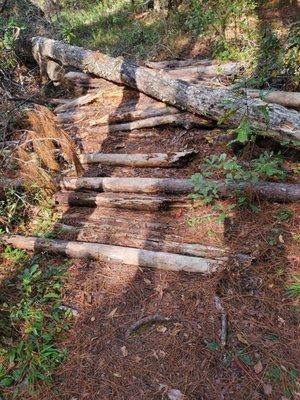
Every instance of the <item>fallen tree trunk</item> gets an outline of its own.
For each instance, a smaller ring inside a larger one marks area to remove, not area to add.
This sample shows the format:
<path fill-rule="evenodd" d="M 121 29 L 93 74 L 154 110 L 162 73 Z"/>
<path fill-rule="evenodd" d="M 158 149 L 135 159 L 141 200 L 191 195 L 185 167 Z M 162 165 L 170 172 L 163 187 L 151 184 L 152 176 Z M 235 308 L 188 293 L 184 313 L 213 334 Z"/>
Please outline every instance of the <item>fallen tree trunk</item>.
<path fill-rule="evenodd" d="M 94 178 L 85 177 L 81 178 L 67 179 L 60 182 L 62 189 L 72 190 L 87 189 L 114 192 L 141 193 L 158 193 L 181 194 L 188 194 L 193 192 L 194 188 L 193 184 L 187 179 L 159 178 L 119 178 L 115 177 L 103 178 Z M 214 182 L 217 187 L 218 191 L 221 196 L 226 197 L 241 191 L 256 195 L 270 200 L 288 202 L 295 202 L 300 200 L 300 184 L 277 183 L 269 182 L 264 182 L 250 183 L 246 182 L 236 183 L 227 183 L 223 181 L 211 181 L 207 180 L 207 182 Z"/>
<path fill-rule="evenodd" d="M 179 108 L 213 120 L 218 121 L 226 116 L 226 125 L 235 127 L 239 125 L 241 121 L 247 118 L 257 133 L 268 135 L 281 139 L 300 140 L 300 113 L 294 110 L 290 110 L 275 104 L 268 104 L 268 118 L 262 110 L 265 104 L 261 99 L 252 99 L 251 102 L 246 98 L 228 89 L 222 88 L 216 89 L 196 86 L 180 80 L 176 80 L 163 73 L 145 67 L 141 67 L 126 61 L 121 58 L 113 58 L 100 53 L 69 45 L 62 42 L 36 36 L 32 41 L 32 53 L 39 64 L 43 66 L 43 60 L 52 59 L 66 65 L 89 72 L 95 75 L 114 82 L 132 87 L 150 96 Z"/>
<path fill-rule="evenodd" d="M 100 193 L 90 192 L 86 193 L 76 192 L 66 192 L 62 191 L 57 193 L 55 196 L 56 203 L 61 205 L 93 207 L 98 207 L 124 209 L 154 211 L 163 210 L 167 210 L 178 207 L 183 207 L 185 203 L 185 200 L 180 198 L 165 197 L 161 196 L 159 197 L 140 195 L 136 195 L 113 193 Z"/>
<path fill-rule="evenodd" d="M 126 246 L 137 248 L 142 248 L 153 251 L 160 251 L 186 255 L 190 256 L 210 258 L 222 261 L 228 261 L 229 249 L 225 249 L 193 243 L 183 243 L 170 241 L 167 236 L 163 235 L 163 237 L 157 238 L 149 236 L 149 232 L 146 232 L 146 236 L 142 237 L 125 231 L 123 232 L 118 231 L 117 233 L 110 232 L 109 237 L 110 242 L 119 245 L 117 242 L 126 242 Z M 100 236 L 103 229 L 102 225 L 92 226 L 86 222 L 84 227 L 80 227 L 61 223 L 56 223 L 55 229 L 64 233 L 68 233 L 76 235 L 76 240 L 94 242 L 98 241 L 95 237 L 99 231 Z M 112 228 L 109 225 L 108 228 Z"/>
<path fill-rule="evenodd" d="M 44 239 L 33 237 L 26 237 L 18 235 L 9 236 L 5 235 L 0 240 L 4 243 L 20 249 L 31 251 L 46 251 L 52 253 L 56 253 L 68 256 L 67 257 L 100 260 L 108 260 L 122 263 L 128 265 L 151 268 L 155 268 L 172 271 L 182 271 L 204 273 L 210 273 L 218 270 L 221 266 L 223 262 L 215 260 L 197 257 L 193 257 L 163 252 L 155 252 L 147 250 L 118 246 L 72 241 L 68 241 L 49 239 Z"/>
<path fill-rule="evenodd" d="M 185 151 L 181 152 L 173 153 L 166 154 L 168 153 L 137 154 L 111 154 L 99 153 L 81 154 L 80 159 L 81 163 L 85 164 L 98 163 L 108 165 L 112 165 L 132 167 L 148 167 L 153 168 L 157 167 L 164 168 L 168 168 L 177 166 L 181 166 L 184 162 L 189 160 L 195 152 L 193 151 Z"/>

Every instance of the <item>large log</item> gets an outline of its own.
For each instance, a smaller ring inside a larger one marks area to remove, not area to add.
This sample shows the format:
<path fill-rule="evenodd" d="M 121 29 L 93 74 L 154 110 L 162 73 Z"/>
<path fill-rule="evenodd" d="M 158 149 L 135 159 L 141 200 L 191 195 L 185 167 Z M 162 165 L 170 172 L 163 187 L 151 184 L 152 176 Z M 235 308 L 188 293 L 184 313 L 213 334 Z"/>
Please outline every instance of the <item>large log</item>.
<path fill-rule="evenodd" d="M 146 62 L 145 65 L 150 68 L 167 70 L 182 69 L 188 67 L 209 67 L 214 68 L 217 73 L 223 70 L 226 72 L 227 71 L 231 74 L 236 73 L 243 69 L 243 64 L 239 62 L 229 62 L 224 64 L 220 64 L 217 60 L 199 59 L 187 59 L 185 60 L 174 60 L 154 62 Z M 211 69 L 207 71 L 213 71 Z"/>
<path fill-rule="evenodd" d="M 228 62 L 230 63 L 219 65 L 211 65 L 207 66 L 201 65 L 175 69 L 169 69 L 165 70 L 170 76 L 175 77 L 179 79 L 184 79 L 184 77 L 192 77 L 196 78 L 202 75 L 213 76 L 232 75 L 236 75 L 240 70 L 240 65 L 234 62 Z"/>
<path fill-rule="evenodd" d="M 105 193 L 87 192 L 89 193 L 81 192 L 67 192 L 63 191 L 57 193 L 55 196 L 56 203 L 62 205 L 77 206 L 94 207 L 115 208 L 120 209 L 143 210 L 152 211 L 167 210 L 178 207 L 184 207 L 185 203 L 185 199 L 162 196 L 151 196 L 134 194 L 136 195 L 121 193 L 123 194 L 115 193 Z"/>
<path fill-rule="evenodd" d="M 81 154 L 80 159 L 81 163 L 86 164 L 98 163 L 108 165 L 112 165 L 132 167 L 145 167 L 156 168 L 154 167 L 167 168 L 174 167 L 182 165 L 184 162 L 191 158 L 195 151 L 182 151 L 184 152 L 166 153 L 136 154 L 113 154 L 99 153 Z"/>
<path fill-rule="evenodd" d="M 74 258 L 101 260 L 109 260 L 122 263 L 128 265 L 151 268 L 155 268 L 173 271 L 182 271 L 204 273 L 210 273 L 216 271 L 222 266 L 222 261 L 197 257 L 193 257 L 163 252 L 155 252 L 147 250 L 112 245 L 108 245 L 75 241 L 68 241 L 49 239 L 44 239 L 33 237 L 26 237 L 19 235 L 13 235 L 11 236 L 3 235 L 0 240 L 4 243 L 20 249 L 31 251 L 47 251 L 51 253 L 56 253 L 68 256 Z"/>
<path fill-rule="evenodd" d="M 159 178 L 125 178 L 111 177 L 103 178 L 81 177 L 83 178 L 65 179 L 60 182 L 61 188 L 68 190 L 77 190 L 86 189 L 113 192 L 142 193 L 158 193 L 181 194 L 188 194 L 193 192 L 194 188 L 193 184 L 187 179 Z M 254 194 L 260 197 L 275 201 L 292 202 L 296 202 L 300 200 L 300 184 L 276 183 L 263 181 L 255 183 L 246 182 L 236 183 L 227 183 L 223 181 L 213 181 L 217 187 L 221 196 L 226 197 L 231 195 L 238 191 L 242 191 Z M 207 182 L 213 182 L 208 180 Z"/>
<path fill-rule="evenodd" d="M 92 126 L 97 125 L 99 126 L 108 124 L 132 121 L 147 118 L 165 115 L 176 114 L 181 112 L 173 107 L 166 106 L 166 103 L 156 102 L 156 104 L 152 104 L 148 106 L 141 107 L 134 109 L 130 109 L 130 107 L 120 109 L 109 113 L 104 115 L 101 111 L 101 108 L 89 107 L 91 109 L 84 109 L 80 108 L 79 110 L 71 111 L 64 112 L 57 115 L 57 121 L 60 123 L 68 123 L 73 122 L 79 120 L 83 120 L 88 119 L 89 125 Z M 99 113 L 100 117 L 98 119 Z"/>
<path fill-rule="evenodd" d="M 252 98 L 260 98 L 265 101 L 270 103 L 274 103 L 287 107 L 296 108 L 300 108 L 300 93 L 298 92 L 291 92 L 272 90 L 267 91 L 265 90 L 261 90 L 247 89 L 246 94 Z"/>
<path fill-rule="evenodd" d="M 252 99 L 250 103 L 248 98 L 231 90 L 223 88 L 211 88 L 196 86 L 180 80 L 173 79 L 166 74 L 146 67 L 141 67 L 119 58 L 115 58 L 61 42 L 41 37 L 36 37 L 31 39 L 33 55 L 39 64 L 43 66 L 43 60 L 52 59 L 59 62 L 63 65 L 71 66 L 111 81 L 132 87 L 152 97 L 181 109 L 218 121 L 226 116 L 226 125 L 237 127 L 246 116 L 257 133 L 268 135 L 281 139 L 300 140 L 300 113 L 294 110 L 290 110 L 275 104 L 268 104 L 268 118 L 262 109 L 266 103 L 259 99 Z"/>
<path fill-rule="evenodd" d="M 166 234 L 159 238 L 151 236 L 151 234 L 147 231 L 145 235 L 139 235 L 131 232 L 118 230 L 115 234 L 111 232 L 111 226 L 108 226 L 109 236 L 109 242 L 119 246 L 120 242 L 126 242 L 126 246 L 138 248 L 142 248 L 153 251 L 160 251 L 191 256 L 210 258 L 222 261 L 228 261 L 229 249 L 193 243 L 189 243 L 175 242 L 169 239 Z M 86 221 L 83 226 L 75 226 L 62 223 L 58 223 L 54 226 L 58 232 L 67 233 L 75 235 L 77 240 L 88 242 L 96 242 L 95 236 L 103 234 L 103 225 L 91 225 Z"/>

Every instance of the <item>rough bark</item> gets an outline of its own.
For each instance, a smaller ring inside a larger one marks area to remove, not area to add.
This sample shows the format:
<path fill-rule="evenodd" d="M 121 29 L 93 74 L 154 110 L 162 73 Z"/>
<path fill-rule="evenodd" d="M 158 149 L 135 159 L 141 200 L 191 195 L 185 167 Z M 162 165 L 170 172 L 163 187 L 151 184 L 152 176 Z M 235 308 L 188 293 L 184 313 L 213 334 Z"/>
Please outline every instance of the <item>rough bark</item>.
<path fill-rule="evenodd" d="M 184 207 L 185 203 L 185 199 L 162 196 L 157 196 L 137 195 L 139 194 L 132 195 L 124 193 L 121 194 L 117 193 L 102 193 L 90 192 L 86 193 L 78 192 L 67 192 L 63 191 L 57 193 L 55 197 L 56 203 L 61 205 L 93 207 L 115 208 L 120 209 L 143 210 L 150 211 L 167 210 L 178 207 Z"/>
<path fill-rule="evenodd" d="M 194 188 L 191 182 L 187 179 L 159 178 L 116 178 L 112 177 L 108 178 L 92 178 L 85 177 L 81 178 L 67 179 L 60 182 L 62 189 L 73 190 L 86 189 L 113 192 L 142 193 L 158 193 L 181 194 L 187 194 L 192 193 Z M 295 202 L 300 200 L 300 184 L 277 183 L 269 182 L 247 183 L 249 182 L 235 183 L 226 183 L 223 181 L 213 181 L 217 185 L 220 195 L 224 197 L 232 195 L 235 191 L 242 191 L 256 195 L 270 200 L 288 202 Z"/>
<path fill-rule="evenodd" d="M 113 165 L 131 167 L 145 167 L 156 168 L 154 167 L 167 168 L 180 166 L 191 158 L 195 151 L 182 151 L 184 152 L 170 153 L 163 153 L 141 154 L 110 154 L 100 153 L 82 154 L 80 157 L 80 161 L 84 164 L 98 163 L 108 165 Z"/>
<path fill-rule="evenodd" d="M 100 260 L 108 260 L 122 263 L 127 265 L 168 270 L 173 271 L 182 271 L 204 273 L 210 273 L 216 271 L 222 266 L 222 262 L 216 260 L 197 257 L 193 257 L 163 252 L 155 252 L 147 250 L 119 246 L 90 243 L 75 241 L 68 241 L 49 239 L 44 239 L 33 237 L 26 237 L 19 235 L 6 236 L 6 235 L 1 237 L 1 241 L 7 244 L 20 249 L 31 251 L 44 251 L 61 254 L 74 258 L 78 258 Z"/>
<path fill-rule="evenodd" d="M 106 55 L 66 44 L 62 42 L 36 36 L 32 41 L 32 51 L 35 58 L 41 64 L 43 59 L 52 59 L 66 65 L 89 72 L 95 75 L 114 82 L 132 87 L 150 96 L 184 110 L 218 121 L 226 115 L 226 124 L 236 127 L 246 115 L 256 132 L 282 139 L 300 140 L 300 113 L 294 110 L 290 110 L 275 104 L 268 104 L 268 118 L 261 109 L 266 103 L 259 99 L 252 99 L 251 102 L 244 96 L 228 89 L 222 88 L 215 89 L 211 88 L 196 86 L 183 81 L 174 79 L 161 72 L 138 66 L 119 58 L 113 58 Z"/>

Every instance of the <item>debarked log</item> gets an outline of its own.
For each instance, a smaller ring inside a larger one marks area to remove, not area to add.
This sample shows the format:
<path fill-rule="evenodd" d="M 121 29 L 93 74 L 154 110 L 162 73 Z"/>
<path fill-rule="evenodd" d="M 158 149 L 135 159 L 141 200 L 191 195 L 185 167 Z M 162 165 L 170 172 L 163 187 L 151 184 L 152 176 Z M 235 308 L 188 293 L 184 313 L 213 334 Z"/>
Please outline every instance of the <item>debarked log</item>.
<path fill-rule="evenodd" d="M 180 194 L 188 194 L 193 192 L 194 188 L 193 184 L 187 179 L 159 178 L 129 178 L 107 177 L 103 178 L 99 177 L 95 178 L 91 177 L 81 177 L 83 178 L 65 179 L 60 182 L 61 189 L 72 190 L 80 190 L 85 189 L 114 192 L 141 193 L 157 193 Z M 300 184 L 278 183 L 261 181 L 256 183 L 242 182 L 227 183 L 223 181 L 217 181 L 207 180 L 207 182 L 214 183 L 220 195 L 224 197 L 230 196 L 236 192 L 244 192 L 261 197 L 269 200 L 287 202 L 296 202 L 300 200 Z"/>
<path fill-rule="evenodd" d="M 163 72 L 136 65 L 121 58 L 115 58 L 96 52 L 57 41 L 41 37 L 31 38 L 33 56 L 41 64 L 43 60 L 52 59 L 61 63 L 93 74 L 113 82 L 134 88 L 152 97 L 181 109 L 215 121 L 221 121 L 226 115 L 226 125 L 237 127 L 246 116 L 255 132 L 279 139 L 300 140 L 300 112 L 275 104 L 269 103 L 267 118 L 264 109 L 266 103 L 260 99 L 250 99 L 228 88 L 210 88 L 203 86 L 190 84 L 183 81 L 174 79 Z"/>
<path fill-rule="evenodd" d="M 228 261 L 228 257 L 230 253 L 229 249 L 193 243 L 174 242 L 169 239 L 167 235 L 161 235 L 164 236 L 159 238 L 155 237 L 152 237 L 150 232 L 146 232 L 144 236 L 125 231 L 118 231 L 119 232 L 113 233 L 114 232 L 109 233 L 109 239 L 110 243 L 118 241 L 123 241 L 127 242 L 126 245 L 137 248 L 145 248 L 154 251 L 160 251 L 193 256 L 217 259 L 221 261 Z M 91 225 L 87 222 L 82 226 L 76 226 L 60 223 L 55 224 L 55 229 L 59 232 L 73 234 L 76 236 L 76 240 L 92 242 L 99 241 L 94 239 L 98 232 L 101 234 L 103 229 L 102 225 Z"/>
<path fill-rule="evenodd" d="M 183 127 L 185 129 L 189 129 L 194 126 L 211 127 L 211 128 L 215 126 L 214 122 L 197 116 L 186 113 L 177 113 L 175 114 L 165 115 L 136 120 L 137 121 L 126 122 L 118 124 L 109 124 L 98 127 L 93 127 L 92 134 L 99 135 L 121 131 L 130 131 L 138 129 L 151 128 L 164 125 L 171 125 Z M 85 135 L 83 133 L 83 138 Z"/>
<path fill-rule="evenodd" d="M 97 163 L 107 165 L 111 165 L 133 167 L 145 167 L 156 168 L 154 167 L 167 168 L 181 166 L 185 162 L 189 160 L 195 152 L 192 150 L 186 151 L 171 153 L 163 153 L 141 154 L 111 154 L 99 153 L 81 154 L 80 159 L 81 163 L 86 164 L 90 164 Z"/>
<path fill-rule="evenodd" d="M 143 267 L 160 269 L 172 271 L 180 271 L 204 273 L 210 273 L 216 271 L 222 266 L 223 262 L 216 260 L 198 257 L 194 257 L 164 252 L 156 252 L 147 250 L 128 247 L 76 241 L 68 241 L 49 239 L 45 239 L 34 237 L 26 237 L 19 235 L 3 235 L 0 240 L 4 243 L 23 250 L 34 251 L 45 251 L 56 254 L 61 254 L 73 258 L 101 260 L 106 260 L 118 262 L 128 265 Z"/>

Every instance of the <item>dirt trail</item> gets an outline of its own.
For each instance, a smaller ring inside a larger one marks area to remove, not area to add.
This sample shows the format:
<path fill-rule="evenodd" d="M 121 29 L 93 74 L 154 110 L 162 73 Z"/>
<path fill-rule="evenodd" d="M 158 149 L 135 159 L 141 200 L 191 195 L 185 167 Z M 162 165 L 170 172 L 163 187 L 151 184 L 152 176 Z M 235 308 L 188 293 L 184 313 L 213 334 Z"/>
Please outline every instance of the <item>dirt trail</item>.
<path fill-rule="evenodd" d="M 170 399 L 170 389 L 178 389 L 188 399 L 265 399 L 263 383 L 268 368 L 283 364 L 288 371 L 297 364 L 297 328 L 288 299 L 283 300 L 280 287 L 296 264 L 300 250 L 285 243 L 297 230 L 296 217 L 287 223 L 279 222 L 273 217 L 282 205 L 262 203 L 259 215 L 247 210 L 236 211 L 226 223 L 217 222 L 217 214 L 209 207 L 180 207 L 170 210 L 150 212 L 99 207 L 57 206 L 60 217 L 54 232 L 60 238 L 149 249 L 163 250 L 168 241 L 215 246 L 228 249 L 230 255 L 239 252 L 253 255 L 253 261 L 241 264 L 235 259 L 230 259 L 221 271 L 209 276 L 189 273 L 167 272 L 127 266 L 113 262 L 92 262 L 76 261 L 70 269 L 65 291 L 65 304 L 80 311 L 76 322 L 61 345 L 68 348 L 69 358 L 59 370 L 53 387 L 44 391 L 40 398 L 45 400 L 78 399 Z M 168 127 L 101 135 L 90 133 L 85 135 L 89 118 L 63 126 L 86 152 L 121 153 L 163 153 L 194 149 L 197 155 L 180 168 L 136 168 L 89 165 L 84 176 L 155 177 L 187 177 L 196 172 L 206 155 L 229 152 L 226 141 L 218 140 L 219 130 Z M 139 101 L 139 93 L 124 88 L 121 98 L 95 103 L 100 117 L 114 110 L 130 106 L 131 110 L 135 110 Z M 126 339 L 125 334 L 129 327 L 143 317 L 159 314 L 171 320 L 143 327 Z M 221 315 L 215 305 L 215 295 L 220 297 L 229 321 L 227 344 L 225 348 L 220 344 Z M 283 393 L 280 381 L 278 385 L 272 383 L 272 398 L 277 399 Z M 256 373 L 254 367 L 259 362 L 263 362 L 263 372 Z M 268 241 L 272 235 L 276 237 L 276 246 L 270 246 Z M 288 380 L 284 380 L 284 388 L 291 391 Z M 290 205 L 290 209 L 296 214 L 298 205 Z M 278 241 L 278 231 L 284 237 L 284 243 Z M 283 276 L 277 275 L 280 268 L 284 269 Z M 75 176 L 71 170 L 67 176 Z M 194 225 L 195 216 L 199 223 Z"/>

